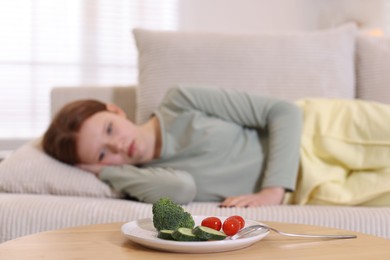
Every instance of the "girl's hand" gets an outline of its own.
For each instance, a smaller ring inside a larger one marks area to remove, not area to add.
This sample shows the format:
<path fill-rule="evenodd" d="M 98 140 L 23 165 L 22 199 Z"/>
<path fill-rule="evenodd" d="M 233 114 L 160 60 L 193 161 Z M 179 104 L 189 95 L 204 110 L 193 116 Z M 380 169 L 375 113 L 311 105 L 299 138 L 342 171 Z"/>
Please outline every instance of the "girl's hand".
<path fill-rule="evenodd" d="M 278 205 L 282 203 L 285 191 L 283 187 L 271 187 L 269 188 L 265 188 L 261 190 L 261 191 L 257 193 L 231 197 L 226 198 L 220 205 L 222 207 L 252 207 L 261 206 Z"/>
<path fill-rule="evenodd" d="M 105 165 L 97 164 L 78 164 L 77 167 L 81 169 L 89 172 L 95 175 L 96 176 L 98 176 L 100 172 Z"/>

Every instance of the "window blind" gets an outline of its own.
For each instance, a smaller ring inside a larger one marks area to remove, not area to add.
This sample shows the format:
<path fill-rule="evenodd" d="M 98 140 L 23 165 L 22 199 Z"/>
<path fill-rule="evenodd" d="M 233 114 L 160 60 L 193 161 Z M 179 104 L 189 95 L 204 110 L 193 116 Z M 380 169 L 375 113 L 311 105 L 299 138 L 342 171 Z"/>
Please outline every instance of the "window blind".
<path fill-rule="evenodd" d="M 0 85 L 1 89 L 0 102 L 0 140 L 21 139 L 29 139 L 41 136 L 48 125 L 50 118 L 49 112 L 50 92 L 54 86 L 68 86 L 91 85 L 99 86 L 114 85 L 128 85 L 135 84 L 137 80 L 137 55 L 131 32 L 134 27 L 153 29 L 177 29 L 177 0 L 65 0 L 2 0 L 0 4 Z"/>

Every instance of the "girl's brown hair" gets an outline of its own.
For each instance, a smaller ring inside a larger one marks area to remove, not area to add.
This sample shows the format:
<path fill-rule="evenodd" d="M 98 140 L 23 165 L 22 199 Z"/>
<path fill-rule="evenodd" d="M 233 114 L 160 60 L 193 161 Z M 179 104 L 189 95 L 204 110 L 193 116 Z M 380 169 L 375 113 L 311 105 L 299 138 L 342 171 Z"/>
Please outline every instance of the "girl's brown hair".
<path fill-rule="evenodd" d="M 64 106 L 56 115 L 53 119 L 50 125 L 43 136 L 42 145 L 45 152 L 49 155 L 62 162 L 72 165 L 80 163 L 80 159 L 77 153 L 77 135 L 83 123 L 91 116 L 99 112 L 107 110 L 106 104 L 96 100 L 80 100 L 72 102 Z"/>

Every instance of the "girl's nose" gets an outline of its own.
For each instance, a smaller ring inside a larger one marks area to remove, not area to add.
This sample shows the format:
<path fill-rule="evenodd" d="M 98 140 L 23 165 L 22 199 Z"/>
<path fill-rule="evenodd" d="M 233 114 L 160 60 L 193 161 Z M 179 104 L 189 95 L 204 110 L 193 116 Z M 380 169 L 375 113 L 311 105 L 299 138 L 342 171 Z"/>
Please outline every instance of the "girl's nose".
<path fill-rule="evenodd" d="M 121 152 L 123 147 L 122 142 L 119 141 L 121 140 L 111 140 L 108 144 L 108 146 L 112 152 L 117 153 Z"/>

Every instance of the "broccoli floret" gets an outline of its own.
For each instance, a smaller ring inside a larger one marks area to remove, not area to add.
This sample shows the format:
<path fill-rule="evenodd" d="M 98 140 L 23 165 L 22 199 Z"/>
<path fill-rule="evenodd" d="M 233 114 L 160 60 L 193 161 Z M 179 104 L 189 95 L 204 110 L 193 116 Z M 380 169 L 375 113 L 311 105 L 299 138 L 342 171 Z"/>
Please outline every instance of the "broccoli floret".
<path fill-rule="evenodd" d="M 184 209 L 178 204 L 167 198 L 162 198 L 154 203 L 152 208 L 153 218 L 153 222 L 154 226 L 158 231 L 163 230 L 175 230 L 180 227 L 192 228 L 196 225 L 190 213 L 184 211 Z"/>

